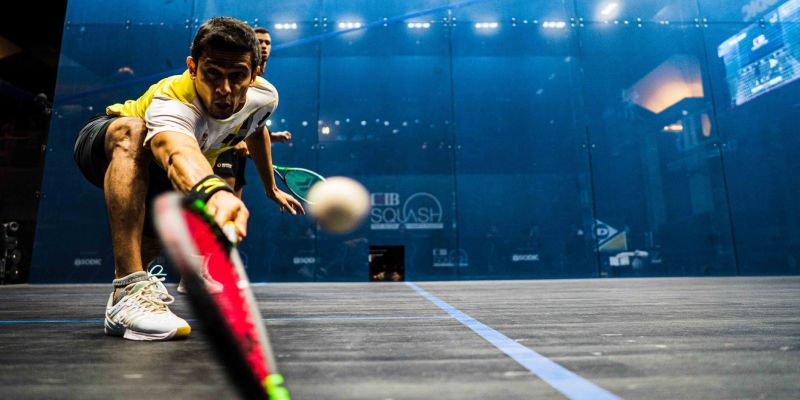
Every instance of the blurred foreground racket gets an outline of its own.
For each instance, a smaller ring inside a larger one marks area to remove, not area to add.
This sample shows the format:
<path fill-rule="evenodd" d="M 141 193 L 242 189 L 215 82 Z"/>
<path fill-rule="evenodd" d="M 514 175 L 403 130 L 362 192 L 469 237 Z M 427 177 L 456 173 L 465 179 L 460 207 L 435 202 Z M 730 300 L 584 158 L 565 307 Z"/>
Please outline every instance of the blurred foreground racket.
<path fill-rule="evenodd" d="M 189 202 L 184 196 L 171 192 L 157 198 L 155 202 L 155 225 L 168 256 L 183 277 L 195 313 L 209 337 L 217 355 L 224 365 L 229 377 L 244 398 L 253 399 L 288 400 L 290 396 L 288 390 L 283 387 L 283 378 L 278 372 L 262 316 L 259 311 L 240 257 L 235 246 L 237 235 L 232 223 L 221 230 L 208 212 L 203 201 Z M 212 278 L 223 285 L 223 291 L 213 294 L 207 290 L 202 274 L 205 267 Z"/>

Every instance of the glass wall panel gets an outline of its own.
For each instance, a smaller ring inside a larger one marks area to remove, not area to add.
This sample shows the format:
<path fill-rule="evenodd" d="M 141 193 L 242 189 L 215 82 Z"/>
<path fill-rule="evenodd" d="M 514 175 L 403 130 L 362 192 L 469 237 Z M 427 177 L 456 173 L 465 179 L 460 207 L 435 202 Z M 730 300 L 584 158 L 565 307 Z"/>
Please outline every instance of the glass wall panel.
<path fill-rule="evenodd" d="M 800 160 L 795 156 L 800 148 L 800 138 L 797 134 L 797 106 L 800 102 L 800 29 L 800 0 L 758 2 L 738 0 L 725 2 L 725 7 L 714 1 L 700 1 L 701 12 L 709 19 L 704 31 L 708 68 L 719 128 L 723 141 L 723 155 L 739 264 L 740 274 L 797 274 L 800 270 L 800 207 L 796 199 L 800 196 Z"/>
<path fill-rule="evenodd" d="M 193 31 L 186 21 L 192 10 L 190 1 L 167 2 L 131 1 L 108 10 L 104 2 L 71 2 L 68 7 L 61 50 L 58 80 L 48 143 L 31 278 L 32 282 L 106 282 L 113 277 L 113 263 L 105 203 L 100 189 L 93 186 L 83 177 L 73 161 L 72 150 L 77 133 L 89 118 L 104 111 L 108 105 L 139 97 L 151 84 L 163 77 L 183 71 Z"/>
<path fill-rule="evenodd" d="M 552 1 L 508 1 L 483 3 L 455 10 L 453 28 L 453 65 L 454 105 L 457 141 L 457 184 L 460 245 L 469 261 L 462 275 L 470 278 L 507 277 L 511 278 L 536 277 L 598 276 L 590 233 L 592 226 L 591 192 L 579 79 L 579 66 L 572 23 L 572 2 Z"/>
<path fill-rule="evenodd" d="M 610 12 L 606 1 L 578 0 L 578 15 L 586 15 L 579 30 L 588 129 L 591 145 L 596 217 L 595 231 L 603 276 L 700 275 L 736 274 L 736 268 L 720 153 L 720 144 L 705 59 L 706 51 L 702 38 L 702 23 L 694 1 L 643 1 L 620 3 Z"/>
<path fill-rule="evenodd" d="M 360 231 L 342 238 L 320 232 L 320 259 L 337 259 L 358 250 L 364 262 L 351 262 L 347 270 L 338 272 L 331 279 L 367 279 L 367 252 L 370 246 L 404 246 L 406 278 L 416 280 L 457 278 L 458 269 L 449 262 L 438 261 L 441 252 L 456 252 L 451 95 L 448 26 L 444 23 L 446 2 L 438 1 L 393 2 L 388 4 L 365 1 L 325 1 L 326 37 L 321 43 L 321 64 L 320 115 L 318 127 L 320 169 L 324 174 L 350 176 L 364 183 L 372 194 L 372 210 L 367 222 Z"/>
<path fill-rule="evenodd" d="M 108 282 L 114 265 L 102 192 L 84 180 L 71 157 L 75 136 L 88 118 L 103 111 L 107 105 L 139 97 L 154 81 L 184 71 L 191 40 L 200 23 L 212 16 L 230 15 L 271 31 L 273 50 L 264 75 L 280 92 L 279 108 L 268 122 L 271 131 L 291 131 L 292 142 L 273 144 L 274 163 L 356 178 L 370 190 L 372 208 L 364 226 L 342 237 L 324 232 L 309 218 L 285 215 L 266 197 L 253 163 L 248 164 L 244 199 L 251 212 L 249 238 L 240 248 L 254 281 L 369 281 L 370 247 L 402 246 L 406 280 L 449 279 L 776 274 L 800 274 L 800 208 L 793 200 L 800 195 L 799 161 L 792 156 L 800 145 L 793 116 L 800 100 L 800 1 L 640 0 L 633 2 L 598 0 L 397 1 L 311 0 L 267 2 L 133 1 L 112 5 L 96 0 L 74 0 L 68 4 L 31 273 L 32 282 Z"/>

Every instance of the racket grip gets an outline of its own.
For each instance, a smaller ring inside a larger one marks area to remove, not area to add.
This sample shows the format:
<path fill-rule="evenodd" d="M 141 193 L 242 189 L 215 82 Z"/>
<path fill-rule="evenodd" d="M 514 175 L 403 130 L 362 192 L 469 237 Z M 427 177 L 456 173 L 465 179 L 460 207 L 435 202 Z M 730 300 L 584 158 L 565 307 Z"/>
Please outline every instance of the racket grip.
<path fill-rule="evenodd" d="M 236 224 L 232 221 L 228 221 L 222 228 L 223 232 L 229 241 L 234 245 L 238 244 L 238 236 L 237 228 Z"/>

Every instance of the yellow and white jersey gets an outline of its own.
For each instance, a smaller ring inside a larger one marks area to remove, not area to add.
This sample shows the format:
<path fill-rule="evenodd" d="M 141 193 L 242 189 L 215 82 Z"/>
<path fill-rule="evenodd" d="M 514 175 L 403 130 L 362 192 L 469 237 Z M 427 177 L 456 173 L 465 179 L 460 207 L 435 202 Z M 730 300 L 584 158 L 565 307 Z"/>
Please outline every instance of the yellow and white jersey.
<path fill-rule="evenodd" d="M 115 104 L 106 108 L 106 114 L 113 116 L 137 116 L 145 120 L 148 131 L 145 141 L 145 146 L 149 146 L 149 141 L 157 134 L 164 131 L 180 132 L 195 138 L 207 158 L 215 160 L 217 153 L 213 151 L 229 144 L 239 137 L 245 137 L 264 125 L 265 121 L 276 109 L 278 102 L 278 93 L 274 86 L 259 75 L 248 90 L 245 104 L 241 110 L 224 120 L 214 119 L 207 114 L 196 91 L 188 70 L 182 74 L 165 78 L 153 85 L 138 100 L 129 100 L 122 104 Z"/>

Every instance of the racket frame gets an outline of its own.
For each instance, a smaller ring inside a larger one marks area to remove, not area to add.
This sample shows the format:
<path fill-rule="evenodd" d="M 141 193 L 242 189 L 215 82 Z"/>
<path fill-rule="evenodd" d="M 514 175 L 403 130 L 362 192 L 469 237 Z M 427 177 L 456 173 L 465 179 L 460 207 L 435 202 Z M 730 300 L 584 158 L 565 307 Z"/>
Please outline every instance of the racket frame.
<path fill-rule="evenodd" d="M 155 223 L 168 257 L 181 273 L 193 308 L 211 341 L 218 357 L 222 360 L 229 377 L 244 398 L 255 399 L 290 400 L 289 391 L 283 387 L 284 379 L 279 373 L 266 329 L 242 261 L 234 244 L 226 238 L 228 234 L 219 228 L 201 201 L 187 203 L 184 197 L 173 191 L 158 197 L 155 202 Z M 193 213 L 205 221 L 228 257 L 235 270 L 238 290 L 245 300 L 268 371 L 266 378 L 262 381 L 251 368 L 239 341 L 228 327 L 226 320 L 215 296 L 207 290 L 203 276 L 203 260 L 193 255 L 201 254 L 190 234 L 186 221 L 183 215 L 184 211 Z"/>
<path fill-rule="evenodd" d="M 288 184 L 286 180 L 285 175 L 290 172 L 299 172 L 307 174 L 317 178 L 320 182 L 324 182 L 325 178 L 319 174 L 311 170 L 303 168 L 286 167 L 275 165 L 273 165 L 273 169 L 274 173 L 278 176 L 283 183 L 286 188 L 296 197 L 302 200 L 308 204 L 314 204 L 307 199 L 307 192 L 304 196 L 298 193 Z"/>

